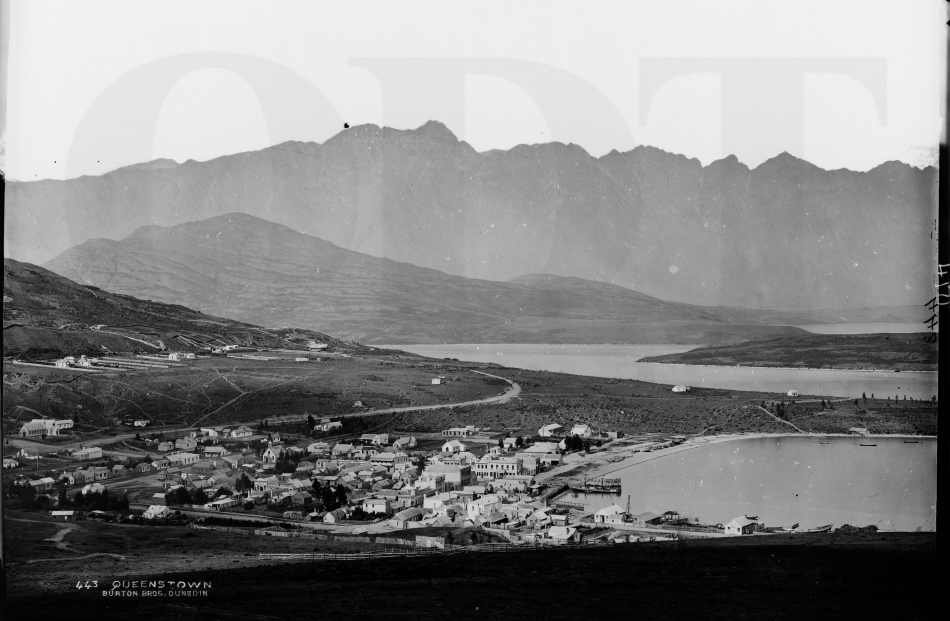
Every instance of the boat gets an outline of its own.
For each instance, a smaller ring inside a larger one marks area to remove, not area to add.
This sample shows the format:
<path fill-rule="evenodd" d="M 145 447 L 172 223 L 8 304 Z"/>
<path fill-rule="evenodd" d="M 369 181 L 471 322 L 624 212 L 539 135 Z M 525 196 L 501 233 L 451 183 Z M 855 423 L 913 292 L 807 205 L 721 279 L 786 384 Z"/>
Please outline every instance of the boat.
<path fill-rule="evenodd" d="M 759 520 L 757 515 L 752 516 L 747 515 L 743 516 L 747 519 L 755 521 Z"/>
<path fill-rule="evenodd" d="M 860 446 L 873 447 L 877 446 L 876 443 L 861 443 Z"/>
<path fill-rule="evenodd" d="M 778 532 L 792 532 L 799 527 L 799 523 L 796 523 L 790 527 L 782 527 L 778 529 Z"/>
<path fill-rule="evenodd" d="M 830 444 L 830 441 L 820 441 L 819 444 Z"/>
<path fill-rule="evenodd" d="M 902 442 L 907 443 L 920 443 L 920 441 L 914 440 L 905 440 Z"/>
<path fill-rule="evenodd" d="M 834 524 L 829 524 L 827 525 L 808 529 L 804 532 L 811 533 L 822 533 L 829 532 Z"/>

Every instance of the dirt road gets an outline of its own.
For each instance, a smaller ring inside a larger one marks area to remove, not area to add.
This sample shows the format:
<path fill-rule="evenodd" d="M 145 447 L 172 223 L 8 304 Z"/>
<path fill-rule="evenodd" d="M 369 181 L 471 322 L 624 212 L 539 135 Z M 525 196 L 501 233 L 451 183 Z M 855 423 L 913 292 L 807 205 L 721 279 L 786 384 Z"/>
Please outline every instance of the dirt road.
<path fill-rule="evenodd" d="M 502 380 L 508 383 L 509 387 L 504 393 L 480 399 L 454 403 L 379 409 L 340 415 L 343 417 L 362 417 L 383 414 L 436 410 L 446 408 L 452 409 L 461 407 L 493 403 L 505 403 L 522 393 L 520 385 L 506 378 L 478 371 L 471 372 Z M 303 420 L 307 417 L 303 415 L 288 415 L 268 418 L 268 421 L 285 422 Z"/>

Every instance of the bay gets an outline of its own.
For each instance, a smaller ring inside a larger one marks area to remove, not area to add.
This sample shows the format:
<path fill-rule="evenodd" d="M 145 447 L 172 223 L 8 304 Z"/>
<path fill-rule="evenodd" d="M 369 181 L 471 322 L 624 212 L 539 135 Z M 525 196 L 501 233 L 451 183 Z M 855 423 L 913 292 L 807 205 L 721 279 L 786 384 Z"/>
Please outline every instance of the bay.
<path fill-rule="evenodd" d="M 563 499 L 584 504 L 591 512 L 615 503 L 625 507 L 629 495 L 631 513 L 677 511 L 682 517 L 697 517 L 704 523 L 724 523 L 743 515 L 756 516 L 768 526 L 790 526 L 798 522 L 804 529 L 828 524 L 875 525 L 882 530 L 936 530 L 937 440 L 926 438 L 910 444 L 899 438 L 810 437 L 792 436 L 728 440 L 656 457 L 642 453 L 626 460 L 639 462 L 603 472 L 605 477 L 621 479 L 622 496 L 599 494 L 567 494 Z M 877 446 L 860 446 L 871 442 Z"/>

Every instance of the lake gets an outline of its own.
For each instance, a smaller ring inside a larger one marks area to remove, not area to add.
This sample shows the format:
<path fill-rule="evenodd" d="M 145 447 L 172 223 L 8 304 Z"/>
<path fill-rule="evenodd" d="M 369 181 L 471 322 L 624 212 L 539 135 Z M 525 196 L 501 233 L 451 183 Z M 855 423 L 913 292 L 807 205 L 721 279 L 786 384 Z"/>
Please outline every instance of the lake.
<path fill-rule="evenodd" d="M 639 454 L 629 460 L 647 460 L 612 471 L 607 478 L 621 478 L 622 495 L 584 494 L 561 496 L 565 500 L 584 503 L 587 508 L 594 511 L 614 503 L 625 506 L 629 494 L 631 513 L 677 511 L 684 517 L 698 517 L 703 522 L 724 524 L 741 515 L 756 516 L 768 526 L 789 526 L 798 522 L 804 528 L 828 524 L 875 525 L 884 530 L 936 530 L 937 476 L 937 440 L 923 440 L 914 445 L 895 438 L 809 437 L 772 437 L 728 441 L 685 450 L 660 457 Z M 876 442 L 876 447 L 860 447 L 861 442 Z"/>
<path fill-rule="evenodd" d="M 440 345 L 402 345 L 389 347 L 435 358 L 452 358 L 475 362 L 491 362 L 510 367 L 602 377 L 638 380 L 666 384 L 687 384 L 692 386 L 781 393 L 794 389 L 803 395 L 813 395 L 858 398 L 863 394 L 928 399 L 937 393 L 937 372 L 912 372 L 758 368 L 671 364 L 637 362 L 641 357 L 687 352 L 696 345 L 548 345 L 526 344 L 444 344 Z"/>
<path fill-rule="evenodd" d="M 848 335 L 853 334 L 898 333 L 919 333 L 931 331 L 924 323 L 844 323 L 842 324 L 814 324 L 793 326 L 813 333 L 822 334 Z M 939 332 L 939 326 L 935 324 L 933 332 Z"/>

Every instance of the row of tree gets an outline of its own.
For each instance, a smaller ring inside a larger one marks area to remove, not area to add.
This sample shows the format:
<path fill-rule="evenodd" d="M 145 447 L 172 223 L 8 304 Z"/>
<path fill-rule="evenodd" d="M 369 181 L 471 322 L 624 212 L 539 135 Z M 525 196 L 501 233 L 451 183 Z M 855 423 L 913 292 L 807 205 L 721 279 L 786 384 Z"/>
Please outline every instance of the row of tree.
<path fill-rule="evenodd" d="M 7 486 L 5 497 L 5 503 L 7 508 L 31 511 L 45 511 L 54 506 L 61 510 L 91 510 L 129 512 L 129 501 L 127 495 L 114 493 L 107 490 L 99 491 L 79 492 L 72 495 L 68 495 L 65 487 L 48 494 L 39 494 L 32 485 L 21 485 L 16 484 Z M 55 501 L 49 497 L 54 496 Z"/>

